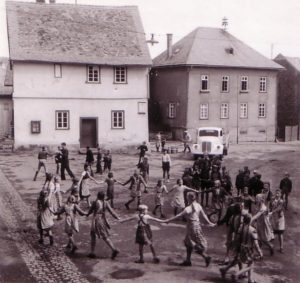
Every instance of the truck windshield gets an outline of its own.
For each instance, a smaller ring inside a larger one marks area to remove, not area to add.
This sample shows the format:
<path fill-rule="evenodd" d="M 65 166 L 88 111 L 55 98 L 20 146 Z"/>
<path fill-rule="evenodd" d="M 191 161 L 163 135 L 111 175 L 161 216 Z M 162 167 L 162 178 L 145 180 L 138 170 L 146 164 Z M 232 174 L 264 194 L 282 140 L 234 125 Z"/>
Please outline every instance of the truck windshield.
<path fill-rule="evenodd" d="M 200 130 L 199 132 L 199 136 L 210 136 L 217 137 L 219 136 L 219 132 L 216 130 Z"/>

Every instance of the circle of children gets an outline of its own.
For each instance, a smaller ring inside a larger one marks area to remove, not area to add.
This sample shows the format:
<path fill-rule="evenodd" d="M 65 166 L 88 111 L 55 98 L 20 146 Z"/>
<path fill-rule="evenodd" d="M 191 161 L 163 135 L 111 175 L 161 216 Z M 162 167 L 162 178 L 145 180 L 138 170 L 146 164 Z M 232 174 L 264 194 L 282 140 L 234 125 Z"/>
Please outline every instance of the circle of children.
<path fill-rule="evenodd" d="M 149 245 L 152 253 L 154 263 L 159 263 L 159 259 L 156 254 L 153 245 L 150 221 L 168 223 L 177 219 L 186 223 L 186 235 L 184 242 L 186 249 L 186 258 L 179 266 L 192 266 L 191 257 L 193 250 L 204 258 L 205 265 L 209 266 L 211 258 L 207 253 L 207 241 L 202 230 L 203 225 L 212 227 L 225 224 L 227 232 L 226 237 L 226 254 L 220 270 L 222 278 L 226 278 L 226 274 L 233 266 L 238 266 L 240 270 L 231 274 L 233 282 L 239 278 L 248 276 L 248 282 L 253 282 L 251 272 L 255 260 L 262 260 L 264 256 L 262 248 L 264 244 L 268 249 L 271 257 L 274 252 L 274 234 L 278 236 L 279 244 L 279 252 L 283 253 L 283 235 L 285 228 L 284 212 L 287 208 L 288 202 L 288 196 L 292 189 L 292 183 L 287 172 L 281 182 L 278 190 L 271 192 L 270 187 L 270 182 L 263 182 L 259 173 L 254 170 L 252 177 L 247 166 L 237 174 L 234 185 L 226 167 L 222 166 L 222 159 L 218 157 L 211 158 L 207 155 L 198 158 L 190 168 L 186 168 L 181 178 L 177 179 L 176 185 L 168 190 L 165 183 L 169 182 L 171 162 L 170 156 L 165 149 L 162 154 L 162 162 L 163 178 L 158 180 L 155 190 L 154 208 L 151 216 L 146 205 L 141 203 L 142 192 L 147 193 L 149 168 L 146 141 L 138 147 L 140 152 L 137 166 L 139 170 L 135 170 L 132 176 L 125 182 L 121 182 L 115 179 L 111 170 L 112 159 L 109 150 L 102 156 L 101 149 L 97 151 L 96 172 L 101 174 L 108 171 L 107 178 L 103 181 L 96 181 L 92 167 L 94 160 L 93 152 L 87 146 L 86 161 L 80 179 L 76 179 L 69 166 L 68 151 L 64 142 L 55 155 L 58 175 L 61 164 L 61 180 L 65 180 L 65 169 L 72 179 L 72 187 L 63 193 L 69 195 L 65 204 L 63 200 L 59 176 L 47 173 L 46 168 L 47 151 L 43 147 L 38 156 L 38 170 L 35 175 L 34 180 L 43 166 L 46 174 L 46 180 L 38 198 L 38 213 L 37 224 L 40 235 L 39 243 L 44 245 L 44 236 L 49 237 L 51 246 L 53 242 L 52 228 L 54 224 L 54 219 L 61 219 L 61 215 L 65 214 L 65 232 L 69 238 L 66 248 L 73 254 L 77 248 L 74 238 L 74 233 L 79 232 L 78 215 L 85 216 L 92 215 L 91 235 L 91 251 L 88 257 L 95 258 L 96 237 L 101 238 L 112 249 L 111 259 L 115 259 L 119 252 L 111 240 L 109 233 L 110 227 L 106 217 L 108 212 L 122 223 L 131 220 L 137 221 L 137 226 L 135 242 L 139 245 L 139 257 L 135 262 L 144 264 L 143 250 L 145 245 Z M 129 185 L 129 200 L 125 204 L 125 209 L 129 210 L 132 202 L 137 202 L 137 213 L 128 218 L 121 219 L 114 210 L 114 183 L 118 183 L 124 186 Z M 107 183 L 107 189 L 106 193 L 100 190 L 95 201 L 91 203 L 89 187 L 87 180 L 91 180 L 98 184 Z M 174 209 L 174 216 L 167 219 L 163 211 L 165 195 L 173 191 L 171 204 Z M 88 210 L 84 211 L 80 206 L 81 201 L 87 201 Z M 157 210 L 160 214 L 160 218 L 156 218 Z M 161 148 L 156 144 L 157 153 Z M 203 218 L 207 225 L 201 223 Z M 102 171 L 102 160 L 105 164 Z"/>

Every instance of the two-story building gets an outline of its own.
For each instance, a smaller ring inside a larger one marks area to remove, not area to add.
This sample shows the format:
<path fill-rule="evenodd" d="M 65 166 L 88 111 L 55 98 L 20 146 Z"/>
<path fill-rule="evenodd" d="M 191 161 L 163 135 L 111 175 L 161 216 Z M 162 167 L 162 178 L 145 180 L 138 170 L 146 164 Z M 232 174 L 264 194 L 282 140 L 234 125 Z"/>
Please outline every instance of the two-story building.
<path fill-rule="evenodd" d="M 112 147 L 139 143 L 148 139 L 148 89 L 149 69 L 152 63 L 137 6 L 97 6 L 87 5 L 30 3 L 10 1 L 6 3 L 10 59 L 13 70 L 14 86 L 13 90 L 15 147 L 46 144 L 55 145 L 65 142 L 70 146 L 79 147 L 105 145 Z"/>
<path fill-rule="evenodd" d="M 188 129 L 195 137 L 196 133 L 195 129 L 199 127 L 210 126 L 222 127 L 230 136 L 231 142 L 252 141 L 274 141 L 276 134 L 276 113 L 277 73 L 282 67 L 257 52 L 224 30 L 216 28 L 205 28 L 199 27 L 173 45 L 171 35 L 168 35 L 167 50 L 154 59 L 150 79 L 150 89 L 151 105 L 157 105 L 160 110 L 161 125 L 170 127 L 174 137 L 181 138 L 183 130 Z"/>
<path fill-rule="evenodd" d="M 278 135 L 279 139 L 286 141 L 296 140 L 300 140 L 300 132 L 299 128 L 300 124 L 300 58 L 294 57 L 288 57 L 280 54 L 273 60 L 277 63 L 283 66 L 285 70 L 279 73 L 278 80 L 278 108 L 277 106 Z"/>

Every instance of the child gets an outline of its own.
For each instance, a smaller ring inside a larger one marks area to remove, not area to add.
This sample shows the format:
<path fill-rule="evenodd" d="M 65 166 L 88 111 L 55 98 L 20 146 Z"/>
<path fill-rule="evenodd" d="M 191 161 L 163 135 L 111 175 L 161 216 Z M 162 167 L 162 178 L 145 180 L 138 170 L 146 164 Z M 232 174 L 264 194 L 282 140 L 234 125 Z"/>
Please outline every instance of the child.
<path fill-rule="evenodd" d="M 147 185 L 145 181 L 141 175 L 138 174 L 140 173 L 136 170 L 135 170 L 133 175 L 124 183 L 122 185 L 124 186 L 130 183 L 130 188 L 129 186 L 130 194 L 130 200 L 127 202 L 125 204 L 126 209 L 129 210 L 129 204 L 134 201 L 137 197 L 137 208 L 140 204 L 141 198 L 141 184 L 142 182 L 146 189 L 147 187 Z"/>
<path fill-rule="evenodd" d="M 76 197 L 75 198 L 75 203 L 78 204 L 79 204 L 80 200 L 79 192 L 79 188 L 78 184 L 79 180 L 77 178 L 73 178 L 72 180 L 72 184 L 70 188 L 66 191 L 63 193 L 67 193 L 70 192 L 72 196 Z"/>
<path fill-rule="evenodd" d="M 156 210 L 158 209 L 160 210 L 161 218 L 165 218 L 165 215 L 163 214 L 164 196 L 165 193 L 168 193 L 168 191 L 165 185 L 164 185 L 162 180 L 158 180 L 157 184 L 155 188 L 156 189 L 155 202 L 155 207 L 153 211 L 153 215 L 156 215 Z"/>
<path fill-rule="evenodd" d="M 95 252 L 96 242 L 96 236 L 103 239 L 107 245 L 111 248 L 112 252 L 111 259 L 115 259 L 119 252 L 115 247 L 109 237 L 109 231 L 110 227 L 106 219 L 105 214 L 107 210 L 114 218 L 119 220 L 118 216 L 110 206 L 108 202 L 105 199 L 105 193 L 101 191 L 97 193 L 97 200 L 93 204 L 90 209 L 87 215 L 93 214 L 93 217 L 91 229 L 91 253 L 87 256 L 91 258 L 96 258 Z"/>
<path fill-rule="evenodd" d="M 111 170 L 112 161 L 112 157 L 110 151 L 111 150 L 107 150 L 105 154 L 104 155 L 103 162 L 104 160 L 104 167 L 103 172 L 106 172 L 107 169 L 109 173 Z"/>
<path fill-rule="evenodd" d="M 100 174 L 104 173 L 102 171 L 102 163 L 101 165 L 102 159 L 102 155 L 101 150 L 99 147 L 97 150 L 97 156 L 96 169 L 96 173 Z"/>
<path fill-rule="evenodd" d="M 33 179 L 33 181 L 36 181 L 37 176 L 39 172 L 42 167 L 44 168 L 45 174 L 47 173 L 46 164 L 47 158 L 49 155 L 50 154 L 46 151 L 45 147 L 42 147 L 42 149 L 38 154 L 38 168 Z"/>
<path fill-rule="evenodd" d="M 56 174 L 58 175 L 60 171 L 60 166 L 62 158 L 62 155 L 60 146 L 59 145 L 57 149 L 59 150 L 55 153 L 54 159 L 55 157 L 56 169 Z"/>
<path fill-rule="evenodd" d="M 44 244 L 44 231 L 49 238 L 51 247 L 53 244 L 53 239 L 52 228 L 54 224 L 53 217 L 53 212 L 50 207 L 49 197 L 48 194 L 47 190 L 42 190 L 37 201 L 37 209 L 38 213 L 37 218 L 37 226 L 39 231 L 40 237 L 39 242 L 40 244 Z"/>
<path fill-rule="evenodd" d="M 107 177 L 104 182 L 107 183 L 107 187 L 106 198 L 107 196 L 106 200 L 111 202 L 110 203 L 111 207 L 114 208 L 114 202 L 113 204 L 114 196 L 114 185 L 116 182 L 120 184 L 122 183 L 120 182 L 115 179 L 114 180 L 113 173 L 111 172 L 109 172 Z"/>
<path fill-rule="evenodd" d="M 65 232 L 68 236 L 68 241 L 67 248 L 69 248 L 72 254 L 73 253 L 77 250 L 77 247 L 75 243 L 73 235 L 74 231 L 78 233 L 79 231 L 79 226 L 77 217 L 77 213 L 78 213 L 82 216 L 87 214 L 86 212 L 82 211 L 79 207 L 75 202 L 76 201 L 75 197 L 71 195 L 72 196 L 69 196 L 66 204 L 62 206 L 56 214 L 59 216 L 60 214 L 65 213 Z"/>
<path fill-rule="evenodd" d="M 79 195 L 81 200 L 86 199 L 89 208 L 91 206 L 90 201 L 90 197 L 89 184 L 87 184 L 88 179 L 93 180 L 95 183 L 99 184 L 101 183 L 97 181 L 93 178 L 89 172 L 88 167 L 89 167 L 88 164 L 85 164 L 84 167 L 84 171 L 83 171 L 80 179 L 78 184 L 79 186 Z"/>
<path fill-rule="evenodd" d="M 145 205 L 139 205 L 138 210 L 138 214 L 135 215 L 129 218 L 121 220 L 121 223 L 132 220 L 138 220 L 138 224 L 136 232 L 136 238 L 135 242 L 139 245 L 139 259 L 134 262 L 137 263 L 144 263 L 144 261 L 143 250 L 145 245 L 149 245 L 150 248 L 153 256 L 153 263 L 154 263 L 158 264 L 160 261 L 155 252 L 152 241 L 152 233 L 150 225 L 148 223 L 149 219 L 158 222 L 163 222 L 162 220 L 155 218 L 151 217 L 148 213 L 148 207 Z"/>
<path fill-rule="evenodd" d="M 148 183 L 149 175 L 149 165 L 148 158 L 145 156 L 142 161 L 142 162 L 139 163 L 137 167 L 140 169 L 140 175 L 142 175 L 142 176 L 146 183 L 147 181 Z M 147 189 L 146 188 L 145 186 L 144 193 L 148 193 Z"/>
<path fill-rule="evenodd" d="M 54 207 L 55 205 L 54 212 L 60 209 L 61 206 L 62 208 L 62 197 L 60 184 L 59 180 L 59 176 L 54 176 L 54 189 L 53 193 L 55 201 Z M 59 217 L 58 218 L 59 220 Z"/>

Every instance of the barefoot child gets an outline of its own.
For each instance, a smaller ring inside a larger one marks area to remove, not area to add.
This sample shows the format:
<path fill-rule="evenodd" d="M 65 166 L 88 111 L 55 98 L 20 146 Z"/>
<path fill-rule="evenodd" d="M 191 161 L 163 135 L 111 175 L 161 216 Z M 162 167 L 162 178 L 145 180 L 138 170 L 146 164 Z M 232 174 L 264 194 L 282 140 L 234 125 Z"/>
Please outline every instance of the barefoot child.
<path fill-rule="evenodd" d="M 145 245 L 149 245 L 150 248 L 153 256 L 153 262 L 155 263 L 159 263 L 159 258 L 157 258 L 153 245 L 152 240 L 152 233 L 151 228 L 148 222 L 150 220 L 152 220 L 158 222 L 163 222 L 162 220 L 155 218 L 151 217 L 148 213 L 148 207 L 145 205 L 139 205 L 138 210 L 138 214 L 135 215 L 129 218 L 121 220 L 121 223 L 132 220 L 138 220 L 138 224 L 136 232 L 136 238 L 135 242 L 139 245 L 139 259 L 134 262 L 139 263 L 144 263 L 144 261 L 143 250 Z"/>
<path fill-rule="evenodd" d="M 75 196 L 70 195 L 68 198 L 67 203 L 61 207 L 60 208 L 58 212 L 55 214 L 59 215 L 63 213 L 65 213 L 65 232 L 68 236 L 68 241 L 67 248 L 69 248 L 71 253 L 74 253 L 77 248 L 77 247 L 74 240 L 74 232 L 78 233 L 79 231 L 79 226 L 77 217 L 77 213 L 81 215 L 81 216 L 86 215 L 87 215 L 87 213 L 81 210 L 76 202 Z"/>
<path fill-rule="evenodd" d="M 114 198 L 114 184 L 117 183 L 121 184 L 122 186 L 122 183 L 115 179 L 112 172 L 109 172 L 107 177 L 104 182 L 107 184 L 106 199 L 106 200 L 110 202 L 111 207 L 114 208 L 114 202 L 113 204 Z"/>
<path fill-rule="evenodd" d="M 153 215 L 156 215 L 156 210 L 159 209 L 160 211 L 161 218 L 165 218 L 165 216 L 163 213 L 164 197 L 165 193 L 168 193 L 168 191 L 165 185 L 164 185 L 162 180 L 158 180 L 158 182 L 155 188 L 156 192 L 155 197 L 155 207 L 153 211 Z"/>

